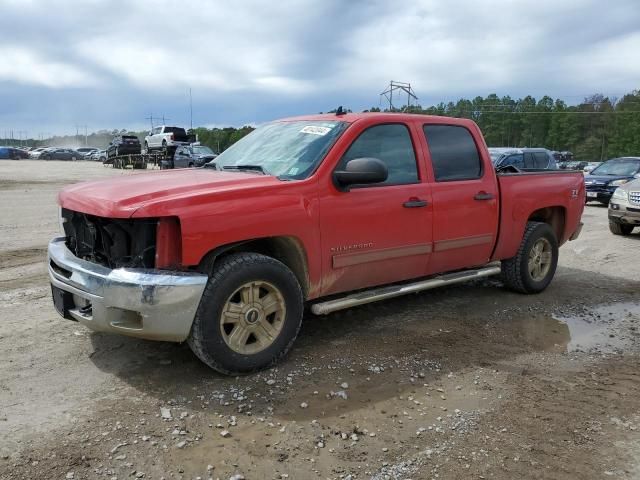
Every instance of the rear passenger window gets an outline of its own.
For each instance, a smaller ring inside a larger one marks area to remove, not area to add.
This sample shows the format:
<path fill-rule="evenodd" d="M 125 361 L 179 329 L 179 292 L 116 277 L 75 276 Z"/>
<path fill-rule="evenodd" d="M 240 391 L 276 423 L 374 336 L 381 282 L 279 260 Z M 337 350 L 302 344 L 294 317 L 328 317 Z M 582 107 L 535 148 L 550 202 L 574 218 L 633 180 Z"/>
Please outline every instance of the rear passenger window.
<path fill-rule="evenodd" d="M 546 169 L 549 163 L 549 159 L 546 153 L 544 152 L 535 152 L 534 155 L 536 168 L 542 169 Z"/>
<path fill-rule="evenodd" d="M 425 125 L 423 128 L 429 149 L 436 182 L 447 181 L 475 179 L 482 177 L 482 163 L 474 140 L 470 132 L 465 127 L 446 125 Z"/>
<path fill-rule="evenodd" d="M 535 158 L 533 152 L 525 152 L 524 155 L 524 168 L 529 169 L 534 169 L 536 168 L 535 163 Z"/>
<path fill-rule="evenodd" d="M 388 178 L 383 184 L 376 184 L 372 186 L 415 183 L 419 182 L 415 154 L 408 129 L 405 125 L 397 124 L 387 124 L 374 126 L 364 131 L 351 145 L 341 160 L 338 169 L 343 168 L 348 161 L 358 158 L 369 157 L 376 158 L 384 162 L 388 170 Z"/>

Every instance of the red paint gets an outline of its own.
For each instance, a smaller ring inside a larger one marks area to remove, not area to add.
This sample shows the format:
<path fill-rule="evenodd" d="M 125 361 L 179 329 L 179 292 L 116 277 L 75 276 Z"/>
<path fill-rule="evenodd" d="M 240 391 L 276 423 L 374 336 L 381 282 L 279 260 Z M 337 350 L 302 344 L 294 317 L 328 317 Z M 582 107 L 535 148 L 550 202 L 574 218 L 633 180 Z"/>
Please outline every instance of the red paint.
<path fill-rule="evenodd" d="M 309 298 L 474 266 L 513 256 L 520 242 L 527 221 L 533 212 L 545 207 L 561 207 L 565 213 L 565 225 L 560 241 L 565 242 L 577 228 L 584 205 L 584 187 L 581 173 L 532 174 L 496 177 L 484 140 L 476 124 L 470 120 L 416 115 L 372 113 L 365 114 L 299 116 L 296 120 L 341 120 L 351 124 L 329 152 L 315 173 L 305 180 L 282 182 L 274 177 L 199 169 L 157 172 L 73 185 L 64 189 L 59 196 L 59 203 L 66 208 L 105 217 L 121 218 L 178 217 L 181 237 L 181 264 L 185 267 L 197 265 L 208 252 L 221 246 L 245 240 L 277 236 L 294 238 L 305 251 L 310 285 Z M 364 129 L 381 123 L 402 123 L 409 127 L 417 159 L 420 182 L 409 185 L 357 188 L 347 192 L 338 191 L 332 183 L 332 172 L 343 154 Z M 475 139 L 484 165 L 484 176 L 479 180 L 435 182 L 428 148 L 422 129 L 424 124 L 446 124 L 466 127 Z M 363 252 L 407 252 L 407 256 L 377 255 L 380 260 L 355 263 L 334 269 L 333 256 L 346 253 L 343 248 L 356 245 Z M 414 199 L 426 200 L 428 205 L 422 208 L 404 208 L 403 203 Z M 491 200 L 477 201 L 473 196 L 482 192 L 494 195 Z M 434 248 L 413 249 L 407 247 L 428 244 Z M 163 253 L 170 264 L 170 249 Z M 572 190 L 578 190 L 578 198 L 572 198 Z"/>
<path fill-rule="evenodd" d="M 162 269 L 175 268 L 179 266 L 182 258 L 181 247 L 181 234 L 179 221 L 177 217 L 161 217 L 157 225 L 156 242 L 156 253 L 155 266 Z"/>

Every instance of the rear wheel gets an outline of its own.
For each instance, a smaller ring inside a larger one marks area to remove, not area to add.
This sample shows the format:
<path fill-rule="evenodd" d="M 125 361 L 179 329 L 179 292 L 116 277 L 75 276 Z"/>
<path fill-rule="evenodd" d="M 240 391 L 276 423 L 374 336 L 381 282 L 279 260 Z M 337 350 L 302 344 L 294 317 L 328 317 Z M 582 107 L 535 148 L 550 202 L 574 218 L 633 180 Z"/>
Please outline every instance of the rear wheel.
<path fill-rule="evenodd" d="M 268 367 L 285 355 L 292 345 L 300 329 L 303 311 L 303 295 L 295 275 L 284 264 L 270 257 L 253 253 L 231 254 L 219 261 L 210 277 L 196 314 L 188 342 L 192 350 L 205 364 L 224 374 L 247 373 Z"/>
<path fill-rule="evenodd" d="M 505 285 L 512 290 L 522 293 L 538 293 L 546 289 L 552 280 L 557 266 L 558 256 L 558 243 L 554 232 L 548 224 L 540 222 L 528 222 L 518 252 L 514 257 L 502 261 L 502 279 Z"/>
<path fill-rule="evenodd" d="M 625 236 L 631 234 L 633 230 L 634 226 L 632 225 L 623 224 L 609 221 L 609 227 L 610 231 L 615 235 L 621 235 Z"/>

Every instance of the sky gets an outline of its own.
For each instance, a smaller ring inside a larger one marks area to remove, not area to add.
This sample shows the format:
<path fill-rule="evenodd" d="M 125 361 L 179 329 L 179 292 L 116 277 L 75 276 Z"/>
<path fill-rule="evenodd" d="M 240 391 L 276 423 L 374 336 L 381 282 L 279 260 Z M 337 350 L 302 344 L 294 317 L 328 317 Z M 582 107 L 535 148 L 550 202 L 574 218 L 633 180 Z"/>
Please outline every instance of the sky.
<path fill-rule="evenodd" d="M 330 110 L 342 105 L 357 111 L 380 105 L 380 94 L 391 80 L 410 82 L 423 106 L 493 93 L 515 97 L 547 94 L 574 104 L 593 92 L 618 97 L 640 87 L 640 3 L 636 0 L 535 0 L 407 0 L 400 2 L 365 0 L 192 1 L 136 0 L 0 0 L 0 136 L 10 129 L 33 138 L 76 131 L 121 128 L 140 130 L 149 127 L 148 116 L 164 117 L 167 124 L 190 126 L 189 92 L 191 88 L 194 126 L 228 126 L 255 125 L 275 118 Z"/>

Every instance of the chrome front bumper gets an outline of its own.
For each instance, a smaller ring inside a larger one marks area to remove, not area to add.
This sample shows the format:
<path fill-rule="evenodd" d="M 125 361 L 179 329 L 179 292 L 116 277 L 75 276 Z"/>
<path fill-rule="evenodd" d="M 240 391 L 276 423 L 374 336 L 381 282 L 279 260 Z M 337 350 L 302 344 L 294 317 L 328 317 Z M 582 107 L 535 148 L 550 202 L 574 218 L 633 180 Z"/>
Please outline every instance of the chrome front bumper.
<path fill-rule="evenodd" d="M 69 294 L 59 293 L 65 297 L 65 307 L 59 313 L 97 331 L 110 332 L 147 339 L 182 342 L 187 338 L 208 277 L 204 274 L 176 272 L 148 269 L 112 269 L 77 258 L 66 246 L 64 236 L 51 240 L 48 249 L 48 263 L 49 275 L 52 286 Z"/>

